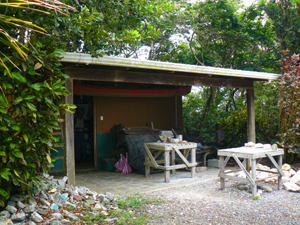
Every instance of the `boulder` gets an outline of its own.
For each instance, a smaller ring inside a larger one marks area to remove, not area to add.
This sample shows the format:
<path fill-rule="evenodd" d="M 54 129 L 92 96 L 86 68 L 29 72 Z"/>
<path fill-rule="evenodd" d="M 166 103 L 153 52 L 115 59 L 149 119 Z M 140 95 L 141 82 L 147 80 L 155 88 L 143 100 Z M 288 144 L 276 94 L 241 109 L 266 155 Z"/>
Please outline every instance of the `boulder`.
<path fill-rule="evenodd" d="M 13 206 L 9 205 L 7 205 L 7 207 L 5 209 L 12 214 L 16 213 L 17 212 L 17 208 Z"/>
<path fill-rule="evenodd" d="M 296 182 L 300 181 L 300 169 L 298 172 L 297 171 L 295 175 L 291 177 L 290 181 L 294 183 L 298 183 Z"/>
<path fill-rule="evenodd" d="M 282 165 L 282 170 L 284 171 L 288 171 L 292 168 L 291 167 L 290 165 L 285 163 L 285 164 Z"/>
<path fill-rule="evenodd" d="M 272 188 L 270 186 L 258 183 L 257 186 L 259 188 L 263 190 L 264 191 L 268 192 L 272 192 Z"/>
<path fill-rule="evenodd" d="M 249 190 L 249 186 L 244 184 L 241 184 L 236 187 L 240 190 L 244 190 L 248 191 Z"/>
<path fill-rule="evenodd" d="M 10 216 L 10 212 L 6 210 L 4 210 L 0 212 L 0 219 L 9 218 Z"/>
<path fill-rule="evenodd" d="M 290 169 L 289 172 L 291 175 L 292 176 L 296 174 L 296 171 L 292 169 Z"/>
<path fill-rule="evenodd" d="M 12 223 L 11 219 L 7 218 L 0 218 L 0 225 L 13 225 L 13 221 Z"/>
<path fill-rule="evenodd" d="M 288 182 L 283 184 L 284 189 L 290 191 L 295 192 L 299 192 L 300 190 L 300 186 L 297 185 L 293 182 Z"/>
<path fill-rule="evenodd" d="M 284 177 L 290 177 L 291 175 L 289 171 L 282 171 Z"/>

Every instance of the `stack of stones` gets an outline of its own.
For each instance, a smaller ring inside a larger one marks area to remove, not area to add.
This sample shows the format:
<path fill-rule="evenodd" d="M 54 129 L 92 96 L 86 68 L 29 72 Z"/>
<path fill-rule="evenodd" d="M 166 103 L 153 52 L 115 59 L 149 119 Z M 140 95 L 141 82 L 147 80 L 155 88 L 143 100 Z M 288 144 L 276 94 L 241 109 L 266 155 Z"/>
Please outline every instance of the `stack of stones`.
<path fill-rule="evenodd" d="M 108 215 L 108 210 L 118 210 L 114 195 L 108 192 L 104 194 L 100 194 L 96 192 L 92 191 L 85 187 L 73 187 L 67 184 L 67 177 L 57 180 L 47 174 L 44 174 L 45 182 L 41 183 L 40 191 L 30 197 L 30 196 L 23 193 L 12 196 L 9 200 L 5 209 L 0 212 L 0 225 L 18 224 L 20 225 L 27 224 L 31 225 L 38 224 L 48 224 L 53 225 L 68 224 L 74 221 L 80 221 L 81 214 L 75 209 L 90 208 L 96 214 L 101 214 Z M 111 223 L 117 221 L 117 218 L 110 218 L 105 221 Z"/>
<path fill-rule="evenodd" d="M 283 175 L 282 179 L 283 187 L 286 190 L 294 192 L 300 192 L 300 170 L 296 172 L 289 164 L 284 164 L 282 167 L 282 171 Z M 277 183 L 278 177 L 274 177 L 268 178 L 273 175 L 275 174 L 272 173 L 262 172 L 258 171 L 257 174 L 257 178 L 260 179 L 264 179 L 264 181 L 272 183 Z M 258 163 L 256 166 L 257 169 L 259 169 L 272 172 L 278 172 L 276 168 L 271 168 L 267 166 Z M 272 188 L 266 185 L 260 184 L 258 184 L 258 188 L 262 190 L 262 191 L 271 192 Z M 229 174 L 234 176 L 246 178 L 246 176 L 244 172 L 241 171 L 236 173 L 235 172 L 229 173 Z M 249 185 L 245 184 L 238 185 L 238 189 L 243 190 L 247 190 L 251 192 Z M 259 193 L 261 193 L 260 190 Z"/>

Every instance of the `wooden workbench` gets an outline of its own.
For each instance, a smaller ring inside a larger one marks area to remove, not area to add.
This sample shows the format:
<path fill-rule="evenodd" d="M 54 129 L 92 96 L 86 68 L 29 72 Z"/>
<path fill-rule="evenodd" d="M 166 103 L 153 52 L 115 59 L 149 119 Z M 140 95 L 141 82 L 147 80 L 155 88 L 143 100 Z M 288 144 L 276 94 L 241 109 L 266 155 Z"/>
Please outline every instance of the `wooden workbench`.
<path fill-rule="evenodd" d="M 174 174 L 176 169 L 187 168 L 191 168 L 191 177 L 193 178 L 195 175 L 195 168 L 197 164 L 196 161 L 196 152 L 197 144 L 189 142 L 177 143 L 155 143 L 144 143 L 145 153 L 145 176 L 149 178 L 150 172 L 150 166 L 155 168 L 164 170 L 165 178 L 165 182 L 170 182 L 170 170 Z M 164 160 L 156 160 L 160 154 L 164 153 Z M 191 156 L 191 160 L 190 162 L 187 160 L 189 153 Z M 176 153 L 180 159 L 176 159 L 175 157 Z M 181 150 L 185 150 L 182 155 Z M 155 152 L 155 155 L 151 154 Z M 170 157 L 170 152 L 171 154 L 171 160 Z"/>
<path fill-rule="evenodd" d="M 257 186 L 256 182 L 263 179 L 256 179 L 256 171 L 266 172 L 275 174 L 271 177 L 278 177 L 278 190 L 282 189 L 281 188 L 282 182 L 282 156 L 284 153 L 283 149 L 279 149 L 273 150 L 270 148 L 241 147 L 236 148 L 224 149 L 218 150 L 218 154 L 220 162 L 220 169 L 219 174 L 221 186 L 221 189 L 225 189 L 225 178 L 226 178 L 249 183 L 252 189 L 252 195 L 254 198 L 257 194 Z M 246 174 L 246 178 L 237 177 L 226 174 L 228 173 L 232 173 L 232 171 L 225 173 L 225 167 L 227 163 L 232 156 L 239 166 L 242 171 Z M 256 160 L 259 158 L 268 157 L 272 163 L 279 172 L 275 172 L 269 171 L 256 169 Z M 243 158 L 251 161 L 251 167 L 252 173 L 250 174 L 245 168 L 239 159 L 239 158 Z M 278 156 L 277 163 L 272 156 Z M 265 179 L 270 178 L 270 177 L 266 177 Z"/>

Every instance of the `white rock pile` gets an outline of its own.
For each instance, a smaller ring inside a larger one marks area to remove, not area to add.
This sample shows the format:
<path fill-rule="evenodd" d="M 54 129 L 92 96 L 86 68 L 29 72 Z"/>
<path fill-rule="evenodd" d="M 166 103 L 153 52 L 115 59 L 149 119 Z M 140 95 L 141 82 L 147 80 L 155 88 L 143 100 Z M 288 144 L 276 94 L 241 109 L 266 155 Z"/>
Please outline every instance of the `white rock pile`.
<path fill-rule="evenodd" d="M 67 177 L 60 179 L 53 179 L 53 176 L 49 176 L 48 174 L 44 174 L 45 181 L 41 185 L 40 191 L 30 197 L 29 195 L 24 193 L 15 195 L 10 198 L 5 209 L 0 212 L 0 225 L 7 225 L 14 224 L 25 225 L 44 224 L 55 225 L 68 224 L 74 221 L 80 221 L 81 213 L 76 213 L 76 209 L 85 208 L 89 208 L 96 214 L 101 214 L 108 215 L 108 210 L 118 210 L 117 203 L 113 194 L 109 192 L 102 194 L 92 191 L 85 187 L 73 187 L 67 184 Z M 109 223 L 117 222 L 117 218 L 109 218 L 104 222 Z"/>
<path fill-rule="evenodd" d="M 285 190 L 296 192 L 300 192 L 300 170 L 296 172 L 297 171 L 293 170 L 289 164 L 283 164 L 282 167 L 283 176 L 282 179 L 283 186 Z M 257 171 L 256 173 L 257 179 L 264 179 L 264 181 L 271 183 L 277 183 L 278 177 L 274 177 L 274 173 L 272 173 Z M 275 168 L 271 168 L 267 166 L 258 163 L 256 166 L 257 169 L 266 170 L 264 171 L 276 172 L 277 174 L 278 170 Z M 238 171 L 240 172 L 236 172 L 228 173 L 228 175 L 246 178 L 246 174 L 242 171 Z M 239 186 L 238 188 L 242 190 L 247 190 L 250 189 L 245 186 L 245 185 L 243 186 Z M 225 172 L 230 172 L 230 170 L 226 170 Z M 264 185 L 262 185 L 266 188 L 268 186 Z M 266 191 L 263 187 L 262 190 Z M 252 171 L 250 169 L 250 175 Z"/>

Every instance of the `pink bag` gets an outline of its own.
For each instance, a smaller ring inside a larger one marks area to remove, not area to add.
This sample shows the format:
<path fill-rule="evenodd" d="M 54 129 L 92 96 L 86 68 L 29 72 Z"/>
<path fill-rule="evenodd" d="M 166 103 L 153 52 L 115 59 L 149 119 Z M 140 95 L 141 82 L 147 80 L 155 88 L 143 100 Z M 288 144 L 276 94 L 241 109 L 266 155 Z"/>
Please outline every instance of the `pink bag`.
<path fill-rule="evenodd" d="M 120 158 L 121 157 L 119 161 L 113 166 L 115 166 L 117 170 L 115 171 L 119 172 L 122 172 L 122 174 L 127 174 L 132 172 L 132 168 L 131 167 L 128 163 L 128 153 L 126 153 L 126 157 L 122 154 L 120 154 Z"/>

